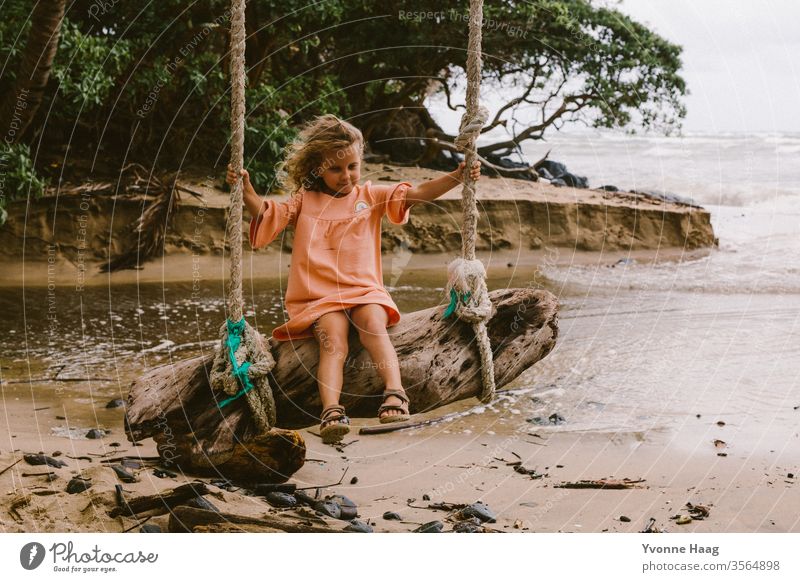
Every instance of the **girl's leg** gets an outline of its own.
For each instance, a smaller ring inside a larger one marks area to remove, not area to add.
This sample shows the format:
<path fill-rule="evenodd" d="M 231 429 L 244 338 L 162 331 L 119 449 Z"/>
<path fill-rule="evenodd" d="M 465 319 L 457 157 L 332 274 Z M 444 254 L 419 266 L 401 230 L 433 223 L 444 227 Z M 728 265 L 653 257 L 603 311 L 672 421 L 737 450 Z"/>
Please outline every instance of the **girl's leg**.
<path fill-rule="evenodd" d="M 395 350 L 389 338 L 387 331 L 388 316 L 384 308 L 378 304 L 366 304 L 351 308 L 351 318 L 358 331 L 361 343 L 366 348 L 378 370 L 387 390 L 403 390 L 400 373 L 399 361 Z M 399 406 L 403 403 L 398 397 L 391 396 L 386 400 L 386 404 Z M 395 409 L 383 412 L 382 417 L 399 414 Z"/>
<path fill-rule="evenodd" d="M 322 315 L 313 325 L 313 332 L 319 344 L 320 359 L 318 367 L 317 380 L 323 409 L 329 406 L 338 404 L 342 386 L 344 365 L 348 352 L 348 341 L 349 321 L 345 311 L 337 311 Z"/>

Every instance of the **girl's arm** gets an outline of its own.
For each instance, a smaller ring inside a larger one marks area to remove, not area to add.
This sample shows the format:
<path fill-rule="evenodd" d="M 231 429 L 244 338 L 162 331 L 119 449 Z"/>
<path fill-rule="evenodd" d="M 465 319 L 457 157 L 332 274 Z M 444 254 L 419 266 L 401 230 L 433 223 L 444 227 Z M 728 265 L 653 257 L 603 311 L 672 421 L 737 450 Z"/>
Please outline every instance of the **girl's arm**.
<path fill-rule="evenodd" d="M 461 162 L 457 169 L 438 178 L 424 182 L 408 190 L 406 197 L 405 208 L 410 208 L 415 204 L 421 202 L 429 202 L 441 196 L 450 190 L 462 184 L 462 176 L 465 171 L 465 162 Z M 471 172 L 471 176 L 474 181 L 480 180 L 480 161 L 475 161 Z"/>

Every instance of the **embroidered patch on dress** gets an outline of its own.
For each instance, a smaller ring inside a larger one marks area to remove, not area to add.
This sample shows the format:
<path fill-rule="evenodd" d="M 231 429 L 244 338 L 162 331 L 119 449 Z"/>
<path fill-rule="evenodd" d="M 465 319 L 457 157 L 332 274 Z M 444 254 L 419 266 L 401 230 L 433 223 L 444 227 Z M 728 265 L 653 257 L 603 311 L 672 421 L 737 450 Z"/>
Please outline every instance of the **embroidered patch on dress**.
<path fill-rule="evenodd" d="M 363 210 L 365 210 L 369 208 L 369 206 L 365 201 L 361 200 L 355 203 L 355 208 L 354 212 L 357 213 Z"/>

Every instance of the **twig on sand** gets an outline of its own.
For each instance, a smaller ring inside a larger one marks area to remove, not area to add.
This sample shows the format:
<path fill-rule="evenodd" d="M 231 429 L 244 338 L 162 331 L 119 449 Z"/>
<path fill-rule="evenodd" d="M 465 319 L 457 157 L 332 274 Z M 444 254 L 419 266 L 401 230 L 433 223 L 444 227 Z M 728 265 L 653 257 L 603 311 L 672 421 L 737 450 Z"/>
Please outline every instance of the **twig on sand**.
<path fill-rule="evenodd" d="M 455 417 L 463 416 L 464 412 L 457 412 L 444 415 L 436 418 L 412 422 L 413 421 L 397 422 L 363 427 L 359 429 L 359 434 L 381 434 L 405 429 L 414 428 L 430 425 L 445 421 Z"/>
<path fill-rule="evenodd" d="M 6 472 L 12 468 L 17 464 L 22 461 L 22 459 L 18 459 L 18 460 L 1 470 L 0 471 L 0 475 L 4 474 Z"/>

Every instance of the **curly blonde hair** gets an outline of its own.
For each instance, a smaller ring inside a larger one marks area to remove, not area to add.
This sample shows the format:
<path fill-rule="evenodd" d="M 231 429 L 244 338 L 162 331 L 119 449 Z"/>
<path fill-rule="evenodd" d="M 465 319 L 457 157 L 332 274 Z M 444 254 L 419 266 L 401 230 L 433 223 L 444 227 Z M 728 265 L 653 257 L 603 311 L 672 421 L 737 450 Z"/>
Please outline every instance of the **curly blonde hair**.
<path fill-rule="evenodd" d="M 278 180 L 282 189 L 292 195 L 302 188 L 308 190 L 323 190 L 324 184 L 321 175 L 324 170 L 323 165 L 325 154 L 337 150 L 355 147 L 360 157 L 364 151 L 364 142 L 362 132 L 351 124 L 332 114 L 324 114 L 306 123 L 301 129 L 296 139 L 286 147 L 284 161 L 279 165 Z"/>

